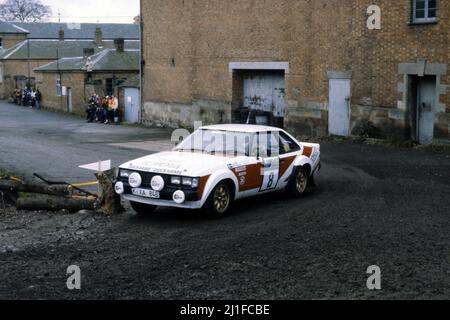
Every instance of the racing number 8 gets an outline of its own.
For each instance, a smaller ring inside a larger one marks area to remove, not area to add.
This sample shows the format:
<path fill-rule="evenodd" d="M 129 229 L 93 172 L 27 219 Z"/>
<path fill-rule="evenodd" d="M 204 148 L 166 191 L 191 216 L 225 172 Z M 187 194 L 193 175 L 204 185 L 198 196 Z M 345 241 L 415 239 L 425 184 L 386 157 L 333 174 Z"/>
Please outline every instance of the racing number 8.
<path fill-rule="evenodd" d="M 274 181 L 274 174 L 272 171 L 269 176 L 269 179 L 267 185 L 267 189 L 268 189 L 272 188 Z"/>

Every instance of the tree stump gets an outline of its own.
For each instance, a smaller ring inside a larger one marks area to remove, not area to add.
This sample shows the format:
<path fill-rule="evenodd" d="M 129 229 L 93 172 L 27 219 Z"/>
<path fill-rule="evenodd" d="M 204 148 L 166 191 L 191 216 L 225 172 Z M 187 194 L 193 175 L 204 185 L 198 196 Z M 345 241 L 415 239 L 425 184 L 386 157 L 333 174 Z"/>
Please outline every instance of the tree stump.
<path fill-rule="evenodd" d="M 114 188 L 113 184 L 115 179 L 116 169 L 113 169 L 108 171 L 95 174 L 99 183 L 100 190 L 98 199 L 96 209 L 100 211 L 106 215 L 112 215 L 120 213 L 124 211 L 124 209 L 121 204 L 120 195 L 116 194 Z"/>

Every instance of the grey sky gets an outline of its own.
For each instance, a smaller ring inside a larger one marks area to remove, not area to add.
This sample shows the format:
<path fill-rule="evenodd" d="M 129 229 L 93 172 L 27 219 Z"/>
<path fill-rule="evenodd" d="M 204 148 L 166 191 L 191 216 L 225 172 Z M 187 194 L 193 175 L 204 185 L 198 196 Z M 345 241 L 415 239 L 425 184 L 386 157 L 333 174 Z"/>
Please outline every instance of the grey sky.
<path fill-rule="evenodd" d="M 40 0 L 45 4 L 51 6 L 53 13 L 50 21 L 57 22 L 58 20 L 58 9 L 61 14 L 61 22 L 77 22 L 124 23 L 133 23 L 133 18 L 139 14 L 139 0 Z"/>

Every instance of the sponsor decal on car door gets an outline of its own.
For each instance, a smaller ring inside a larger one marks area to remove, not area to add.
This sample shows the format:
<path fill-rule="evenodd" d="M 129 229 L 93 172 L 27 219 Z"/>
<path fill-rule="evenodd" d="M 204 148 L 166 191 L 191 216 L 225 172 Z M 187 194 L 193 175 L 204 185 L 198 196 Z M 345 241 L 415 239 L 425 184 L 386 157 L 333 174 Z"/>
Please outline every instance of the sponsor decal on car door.
<path fill-rule="evenodd" d="M 263 159 L 262 170 L 263 180 L 262 185 L 260 189 L 260 192 L 271 190 L 276 188 L 278 184 L 280 171 L 280 158 L 278 157 L 274 157 L 270 158 L 267 158 Z"/>

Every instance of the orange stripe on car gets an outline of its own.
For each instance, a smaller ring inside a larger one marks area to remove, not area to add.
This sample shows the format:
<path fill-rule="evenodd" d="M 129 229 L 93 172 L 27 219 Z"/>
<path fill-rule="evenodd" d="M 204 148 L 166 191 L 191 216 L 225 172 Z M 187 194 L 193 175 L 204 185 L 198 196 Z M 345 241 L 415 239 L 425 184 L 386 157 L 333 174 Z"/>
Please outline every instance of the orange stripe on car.
<path fill-rule="evenodd" d="M 197 193 L 198 199 L 202 199 L 204 191 L 206 187 L 206 185 L 210 177 L 210 175 L 208 175 L 200 178 L 198 191 Z"/>
<path fill-rule="evenodd" d="M 283 177 L 283 176 L 292 164 L 296 158 L 296 156 L 293 156 L 289 157 L 280 159 L 280 172 L 279 176 L 280 178 Z"/>
<path fill-rule="evenodd" d="M 303 155 L 310 158 L 313 152 L 313 147 L 308 146 L 304 146 Z"/>

